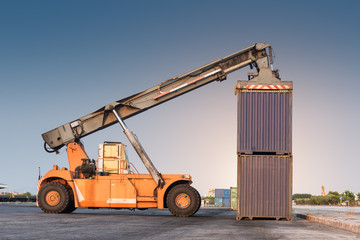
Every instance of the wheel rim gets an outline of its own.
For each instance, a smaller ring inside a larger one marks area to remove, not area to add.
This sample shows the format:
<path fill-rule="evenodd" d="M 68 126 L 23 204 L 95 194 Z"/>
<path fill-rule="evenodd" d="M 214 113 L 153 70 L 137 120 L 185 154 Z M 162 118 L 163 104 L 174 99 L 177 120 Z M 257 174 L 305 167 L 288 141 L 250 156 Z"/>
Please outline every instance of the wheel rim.
<path fill-rule="evenodd" d="M 183 209 L 188 207 L 190 205 L 191 201 L 191 200 L 188 194 L 184 193 L 180 193 L 182 194 L 177 195 L 177 198 L 176 196 L 175 202 L 178 207 Z"/>
<path fill-rule="evenodd" d="M 59 204 L 60 200 L 60 194 L 56 191 L 51 191 L 46 194 L 46 200 L 47 204 L 51 206 L 55 206 Z"/>

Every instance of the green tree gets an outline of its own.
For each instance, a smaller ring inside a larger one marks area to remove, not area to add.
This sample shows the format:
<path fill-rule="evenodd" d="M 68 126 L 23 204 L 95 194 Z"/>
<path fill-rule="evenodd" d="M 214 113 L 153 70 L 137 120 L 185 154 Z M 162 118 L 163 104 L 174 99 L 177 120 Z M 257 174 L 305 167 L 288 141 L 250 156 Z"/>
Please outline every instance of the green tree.
<path fill-rule="evenodd" d="M 335 205 L 337 205 L 340 201 L 339 196 L 337 196 L 333 194 L 328 194 L 324 197 L 326 201 L 326 204 Z"/>
<path fill-rule="evenodd" d="M 215 204 L 215 198 L 213 197 L 201 197 L 202 200 L 209 200 L 209 204 Z"/>
<path fill-rule="evenodd" d="M 309 204 L 314 205 L 337 205 L 339 202 L 339 196 L 336 196 L 332 194 L 328 194 L 325 196 L 311 196 L 311 198 L 309 200 Z"/>
<path fill-rule="evenodd" d="M 292 195 L 292 200 L 301 199 L 308 199 L 312 196 L 311 194 L 303 193 L 297 193 Z"/>
<path fill-rule="evenodd" d="M 336 191 L 329 191 L 328 194 L 331 194 L 335 196 L 340 196 L 340 194 Z"/>
<path fill-rule="evenodd" d="M 357 199 L 360 200 L 360 193 L 355 194 L 357 195 Z"/>
<path fill-rule="evenodd" d="M 352 192 L 348 190 L 344 190 L 346 191 L 342 194 L 345 195 L 348 199 L 349 200 L 355 200 L 355 194 Z"/>

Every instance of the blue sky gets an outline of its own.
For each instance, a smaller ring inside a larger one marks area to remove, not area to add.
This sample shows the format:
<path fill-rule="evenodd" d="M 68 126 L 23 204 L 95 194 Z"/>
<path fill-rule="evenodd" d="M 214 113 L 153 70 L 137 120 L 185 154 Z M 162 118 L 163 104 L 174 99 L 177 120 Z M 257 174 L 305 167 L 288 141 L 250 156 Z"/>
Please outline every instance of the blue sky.
<path fill-rule="evenodd" d="M 360 192 L 358 172 L 360 166 L 358 154 L 360 126 L 358 58 L 360 50 L 357 45 L 360 39 L 358 1 L 255 1 L 28 1 L 0 1 L 0 101 L 1 107 L 0 142 L 2 158 L 0 168 L 0 182 L 8 184 L 10 190 L 35 192 L 39 166 L 43 174 L 54 165 L 67 166 L 66 151 L 58 155 L 46 153 L 43 149 L 42 133 L 89 113 L 110 102 L 117 100 L 153 86 L 165 80 L 259 42 L 272 44 L 275 54 L 275 67 L 279 68 L 282 79 L 286 81 L 294 81 L 293 136 L 294 172 L 293 191 L 320 194 L 322 184 L 328 190 Z M 233 90 L 237 80 L 246 80 L 249 68 L 231 74 L 226 81 L 213 83 L 127 120 L 127 124 L 137 135 L 160 172 L 165 173 L 190 173 L 193 177 L 195 186 L 203 196 L 211 188 L 226 188 L 236 185 L 236 100 Z M 129 145 L 119 126 L 114 126 L 82 139 L 91 158 L 96 158 L 98 144 L 104 141 L 122 141 Z M 133 150 L 128 146 L 129 158 L 142 172 L 146 171 Z"/>

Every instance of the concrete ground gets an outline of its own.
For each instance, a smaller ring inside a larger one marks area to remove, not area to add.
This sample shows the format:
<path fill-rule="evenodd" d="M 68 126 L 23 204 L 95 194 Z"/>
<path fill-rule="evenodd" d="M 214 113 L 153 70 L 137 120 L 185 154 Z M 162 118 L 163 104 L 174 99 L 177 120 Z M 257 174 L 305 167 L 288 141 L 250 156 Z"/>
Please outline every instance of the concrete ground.
<path fill-rule="evenodd" d="M 328 206 L 297 206 L 293 208 L 293 210 L 296 216 L 310 221 L 319 223 L 327 225 L 333 227 L 350 231 L 355 233 L 360 234 L 360 207 L 350 207 Z"/>
<path fill-rule="evenodd" d="M 56 215 L 43 213 L 33 204 L 17 204 L 1 203 L 0 208 L 0 239 L 117 239 L 242 239 L 358 239 L 360 235 L 347 231 L 312 222 L 296 217 L 299 212 L 295 208 L 293 222 L 268 220 L 240 221 L 235 220 L 236 212 L 221 208 L 201 208 L 197 214 L 189 218 L 180 218 L 172 216 L 168 210 L 154 210 L 138 211 L 103 209 L 77 209 L 74 213 Z"/>

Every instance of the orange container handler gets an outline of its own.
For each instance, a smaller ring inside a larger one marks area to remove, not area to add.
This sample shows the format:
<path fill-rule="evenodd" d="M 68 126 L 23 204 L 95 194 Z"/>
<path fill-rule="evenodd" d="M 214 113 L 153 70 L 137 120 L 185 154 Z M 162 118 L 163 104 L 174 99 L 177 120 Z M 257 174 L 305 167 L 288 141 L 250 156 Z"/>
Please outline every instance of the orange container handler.
<path fill-rule="evenodd" d="M 189 185 L 192 183 L 190 175 L 172 174 L 162 175 L 165 183 L 163 187 L 159 188 L 150 174 L 126 174 L 107 172 L 102 171 L 101 175 L 94 169 L 92 175 L 87 168 L 78 166 L 91 165 L 91 162 L 84 165 L 84 159 L 88 161 L 88 157 L 83 147 L 76 143 L 69 143 L 67 147 L 67 151 L 70 169 L 63 168 L 61 169 L 55 165 L 52 170 L 40 179 L 38 183 L 38 205 L 44 212 L 51 213 L 66 213 L 71 212 L 80 207 L 95 208 L 126 208 L 130 209 L 163 208 L 168 208 L 176 216 L 191 216 L 199 209 L 201 200 L 198 192 Z M 85 169 L 84 173 L 81 169 Z"/>

